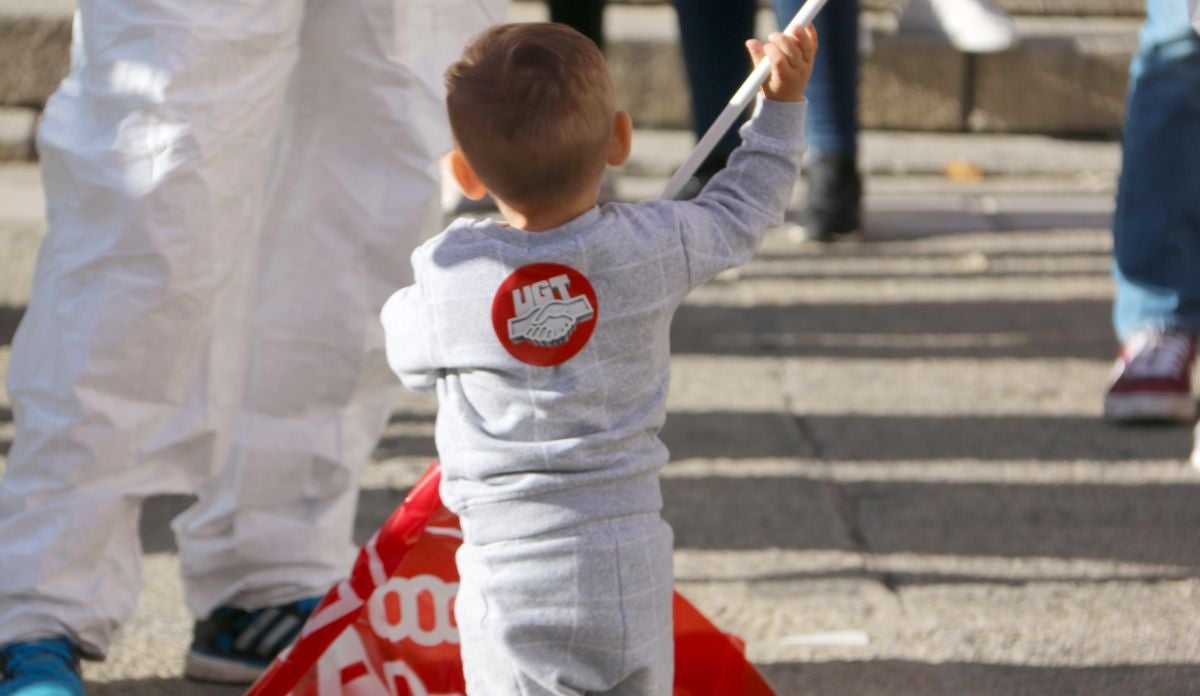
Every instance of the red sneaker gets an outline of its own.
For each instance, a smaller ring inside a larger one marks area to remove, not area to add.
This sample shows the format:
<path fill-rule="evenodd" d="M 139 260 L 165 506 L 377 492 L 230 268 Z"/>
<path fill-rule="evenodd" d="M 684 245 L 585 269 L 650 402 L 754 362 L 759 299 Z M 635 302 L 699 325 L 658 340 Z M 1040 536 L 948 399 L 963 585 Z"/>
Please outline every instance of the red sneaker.
<path fill-rule="evenodd" d="M 1115 421 L 1145 421 L 1190 422 L 1195 416 L 1196 407 L 1191 388 L 1191 374 L 1196 355 L 1194 337 L 1189 334 L 1170 331 L 1149 330 L 1136 333 L 1123 344 L 1113 372 L 1113 380 L 1105 396 L 1104 407 L 1105 418 Z"/>

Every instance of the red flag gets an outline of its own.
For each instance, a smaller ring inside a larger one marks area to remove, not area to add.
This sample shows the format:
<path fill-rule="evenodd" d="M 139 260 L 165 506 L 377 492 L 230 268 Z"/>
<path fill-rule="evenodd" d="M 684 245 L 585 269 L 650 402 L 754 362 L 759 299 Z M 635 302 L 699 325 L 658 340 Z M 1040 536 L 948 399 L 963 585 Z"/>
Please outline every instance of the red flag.
<path fill-rule="evenodd" d="M 413 696 L 434 696 L 466 693 L 452 608 L 459 583 L 453 557 L 462 539 L 457 517 L 440 505 L 437 490 L 441 472 L 434 463 L 398 509 L 361 550 L 350 577 L 331 590 L 309 620 L 296 643 L 283 653 L 248 691 L 247 696 Z M 676 656 L 674 696 L 770 696 L 774 693 L 744 656 L 740 640 L 722 633 L 677 592 L 674 597 Z"/>

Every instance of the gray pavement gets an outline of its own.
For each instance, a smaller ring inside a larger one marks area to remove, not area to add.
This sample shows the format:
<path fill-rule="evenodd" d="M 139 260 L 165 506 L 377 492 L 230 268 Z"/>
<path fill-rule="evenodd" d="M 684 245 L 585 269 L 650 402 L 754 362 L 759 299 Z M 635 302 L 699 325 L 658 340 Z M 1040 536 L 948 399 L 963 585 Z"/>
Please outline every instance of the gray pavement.
<path fill-rule="evenodd" d="M 1186 466 L 1191 434 L 1187 428 L 1114 428 L 1100 421 L 1100 398 L 1114 349 L 1110 328 L 1109 231 L 1116 147 L 1097 145 L 1087 172 L 1007 173 L 975 183 L 922 174 L 872 180 L 866 240 L 824 247 L 798 243 L 788 227 L 772 231 L 755 262 L 698 290 L 679 313 L 673 331 L 673 384 L 665 438 L 674 456 L 663 477 L 667 517 L 675 527 L 678 587 L 723 628 L 743 636 L 750 657 L 782 694 L 1087 695 L 1192 694 L 1200 690 L 1200 476 Z M 142 602 L 106 661 L 85 669 L 96 694 L 236 694 L 178 678 L 191 624 L 180 600 L 177 556 L 165 522 L 188 503 L 183 497 L 151 500 L 141 523 L 147 554 Z M 8 342 L 24 299 L 41 225 L 38 180 L 27 164 L 0 169 L 0 374 L 7 369 Z M 398 502 L 433 453 L 431 400 L 405 395 L 364 478 L 358 537 L 364 539 Z M 647 170 L 620 180 L 620 191 L 631 198 L 652 195 L 663 182 Z M 0 396 L 0 456 L 12 438 L 10 405 Z"/>

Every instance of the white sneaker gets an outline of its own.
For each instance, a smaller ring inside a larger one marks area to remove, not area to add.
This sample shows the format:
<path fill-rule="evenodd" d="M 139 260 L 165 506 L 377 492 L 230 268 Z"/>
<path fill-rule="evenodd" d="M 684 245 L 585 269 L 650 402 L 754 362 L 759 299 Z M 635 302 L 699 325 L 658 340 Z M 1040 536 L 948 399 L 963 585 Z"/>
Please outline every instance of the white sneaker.
<path fill-rule="evenodd" d="M 947 38 L 954 47 L 961 51 L 971 53 L 991 53 L 1007 50 L 1017 41 L 1017 34 L 1013 20 L 991 0 L 907 0 L 898 16 L 899 31 L 923 34 L 936 34 Z"/>
<path fill-rule="evenodd" d="M 1197 423 L 1194 429 L 1193 437 L 1194 439 L 1193 449 L 1190 458 L 1190 463 L 1192 468 L 1200 472 L 1200 423 Z"/>

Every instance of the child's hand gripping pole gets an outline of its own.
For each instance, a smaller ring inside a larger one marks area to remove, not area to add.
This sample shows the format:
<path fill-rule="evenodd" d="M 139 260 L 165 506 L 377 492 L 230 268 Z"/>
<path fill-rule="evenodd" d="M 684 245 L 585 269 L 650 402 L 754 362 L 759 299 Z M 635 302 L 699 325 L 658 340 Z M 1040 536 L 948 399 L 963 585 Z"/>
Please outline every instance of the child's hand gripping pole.
<path fill-rule="evenodd" d="M 684 162 L 671 178 L 660 195 L 660 199 L 670 200 L 676 198 L 689 180 L 712 152 L 721 139 L 754 98 L 757 91 L 769 77 L 772 67 L 771 58 L 764 58 L 740 87 L 717 118 L 702 137 Z M 782 32 L 790 33 L 796 28 L 810 24 L 829 0 L 807 0 Z"/>

